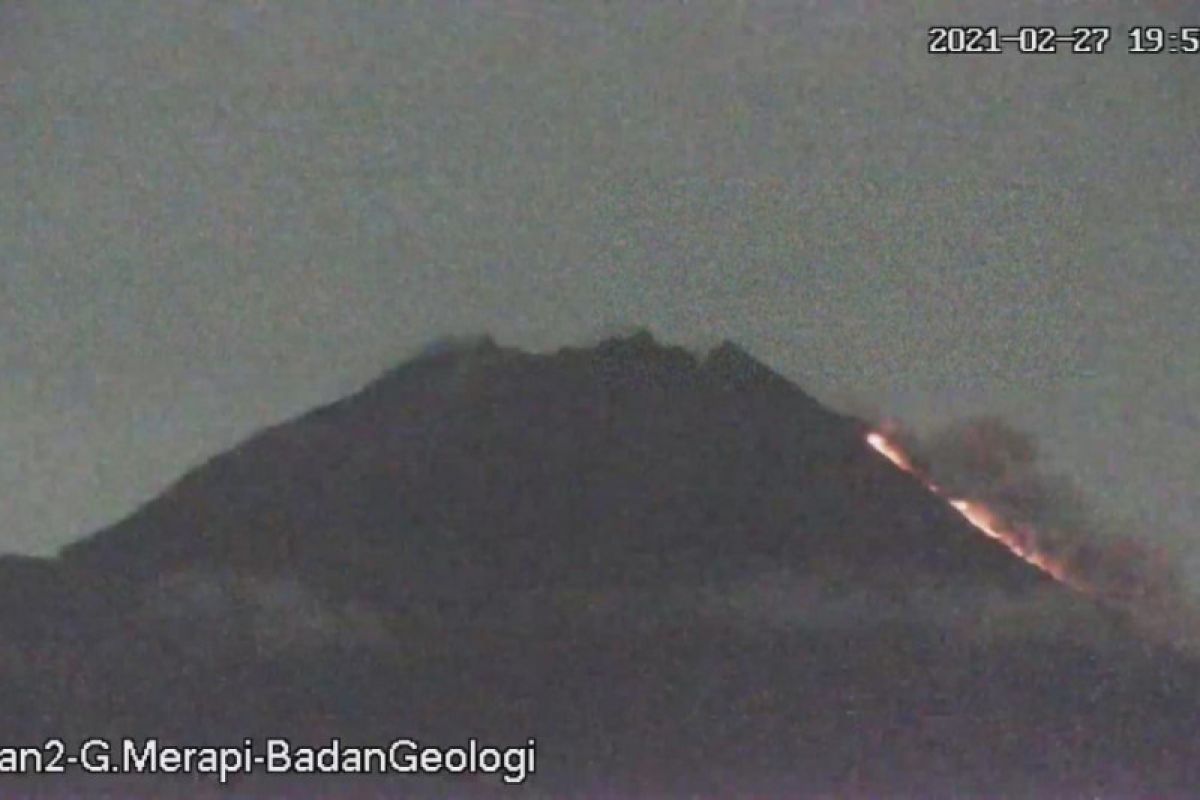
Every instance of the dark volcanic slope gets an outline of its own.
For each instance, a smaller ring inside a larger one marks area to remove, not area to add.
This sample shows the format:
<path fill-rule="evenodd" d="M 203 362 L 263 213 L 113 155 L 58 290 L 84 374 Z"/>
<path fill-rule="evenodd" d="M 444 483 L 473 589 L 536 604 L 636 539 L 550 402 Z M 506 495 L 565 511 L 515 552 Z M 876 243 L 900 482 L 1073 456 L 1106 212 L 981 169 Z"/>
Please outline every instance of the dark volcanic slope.
<path fill-rule="evenodd" d="M 700 359 L 641 334 L 541 357 L 479 341 L 417 358 L 347 399 L 270 430 L 204 465 L 127 520 L 73 546 L 56 561 L 0 561 L 7 694 L 0 718 L 8 736 L 126 734 L 218 743 L 267 734 L 385 741 L 402 733 L 441 742 L 477 735 L 514 743 L 539 738 L 539 785 L 554 795 L 609 785 L 656 795 L 667 788 L 798 797 L 829 790 L 843 796 L 1065 796 L 1100 791 L 1188 796 L 1199 683 L 1195 666 L 1149 644 L 971 529 L 946 506 L 864 446 L 862 423 L 831 412 L 731 344 Z"/>
<path fill-rule="evenodd" d="M 90 568 L 147 576 L 185 565 L 220 563 L 257 569 L 281 564 L 324 573 L 378 568 L 382 584 L 394 584 L 395 571 L 417 561 L 423 575 L 448 547 L 459 545 L 464 563 L 445 566 L 438 583 L 476 565 L 487 569 L 475 578 L 522 589 L 572 573 L 572 580 L 658 580 L 668 573 L 711 572 L 756 555 L 791 564 L 835 556 L 863 566 L 923 566 L 939 574 L 1019 586 L 1039 579 L 999 547 L 964 532 L 955 515 L 863 447 L 861 423 L 832 413 L 731 344 L 723 345 L 701 362 L 684 350 L 659 346 L 646 334 L 545 357 L 501 349 L 488 341 L 417 360 L 382 378 L 358 395 L 266 432 L 202 467 L 127 521 L 66 550 L 66 561 Z"/>

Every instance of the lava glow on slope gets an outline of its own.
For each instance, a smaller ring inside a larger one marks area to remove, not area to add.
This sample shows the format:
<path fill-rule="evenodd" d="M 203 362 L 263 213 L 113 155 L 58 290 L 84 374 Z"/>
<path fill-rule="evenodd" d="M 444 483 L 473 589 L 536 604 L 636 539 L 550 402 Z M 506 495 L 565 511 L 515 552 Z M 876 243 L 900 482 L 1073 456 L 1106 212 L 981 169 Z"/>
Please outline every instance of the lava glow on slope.
<path fill-rule="evenodd" d="M 978 501 L 950 496 L 936 484 L 918 471 L 909 457 L 897 444 L 878 431 L 871 431 L 865 439 L 869 445 L 900 469 L 921 480 L 931 492 L 946 500 L 957 512 L 973 526 L 989 537 L 999 542 L 1018 557 L 1039 569 L 1061 583 L 1081 592 L 1091 593 L 1090 587 L 1070 574 L 1062 562 L 1038 550 L 1033 532 L 1008 522 L 986 505 Z"/>

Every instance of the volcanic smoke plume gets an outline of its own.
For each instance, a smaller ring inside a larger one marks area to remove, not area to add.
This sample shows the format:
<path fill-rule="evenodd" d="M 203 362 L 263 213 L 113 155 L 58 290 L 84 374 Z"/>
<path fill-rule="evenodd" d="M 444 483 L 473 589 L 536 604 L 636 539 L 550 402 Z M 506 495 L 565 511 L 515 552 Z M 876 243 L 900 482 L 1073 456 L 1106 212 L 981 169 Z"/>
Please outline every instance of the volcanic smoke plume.
<path fill-rule="evenodd" d="M 894 422 L 883 423 L 868 441 L 901 468 L 912 473 L 945 498 L 978 527 L 1004 542 L 1014 552 L 1072 587 L 1119 606 L 1180 644 L 1196 639 L 1195 613 L 1165 550 L 1109 530 L 1090 512 L 1078 488 L 1066 477 L 1046 472 L 1038 466 L 1038 450 L 1034 439 L 997 417 L 987 416 L 960 421 L 922 439 Z"/>

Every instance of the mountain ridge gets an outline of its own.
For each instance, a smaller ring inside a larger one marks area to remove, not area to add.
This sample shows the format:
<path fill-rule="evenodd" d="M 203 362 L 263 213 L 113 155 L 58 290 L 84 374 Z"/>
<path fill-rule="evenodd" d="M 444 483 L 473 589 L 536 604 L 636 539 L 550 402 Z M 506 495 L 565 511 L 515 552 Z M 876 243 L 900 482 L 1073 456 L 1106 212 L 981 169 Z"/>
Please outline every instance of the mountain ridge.
<path fill-rule="evenodd" d="M 560 797 L 600 781 L 653 794 L 756 786 L 758 794 L 802 796 L 804 790 L 881 796 L 882 789 L 948 797 L 1005 786 L 1022 797 L 1026 771 L 1062 797 L 1128 782 L 1166 796 L 1195 777 L 1190 732 L 1200 681 L 1196 665 L 1142 638 L 1106 609 L 1058 584 L 970 526 L 948 505 L 864 444 L 865 422 L 833 412 L 730 342 L 699 356 L 641 333 L 536 356 L 481 338 L 431 347 L 348 397 L 273 426 L 196 468 L 130 516 L 48 560 L 0 559 L 0 587 L 10 605 L 0 616 L 0 672 L 13 688 L 0 712 L 0 731 L 16 736 L 121 733 L 237 741 L 248 735 L 386 737 L 406 730 L 440 742 L 472 735 L 547 742 L 542 783 Z"/>
<path fill-rule="evenodd" d="M 793 444 L 823 431 L 822 453 L 794 467 L 811 472 L 821 459 L 855 460 L 864 480 L 905 483 L 909 481 L 880 463 L 861 446 L 865 423 L 833 413 L 729 341 L 700 358 L 682 348 L 662 347 L 644 330 L 627 337 L 607 340 L 592 348 L 566 348 L 542 357 L 499 347 L 489 337 L 426 354 L 388 372 L 353 395 L 267 429 L 189 473 L 160 496 L 124 520 L 62 550 L 63 562 L 85 565 L 108 547 L 104 542 L 135 534 L 141 528 L 160 532 L 167 523 L 152 520 L 165 501 L 194 506 L 174 513 L 173 528 L 194 528 L 191 542 L 179 534 L 150 533 L 161 549 L 169 539 L 179 554 L 161 553 L 165 563 L 197 556 L 197 547 L 225 522 L 219 509 L 207 508 L 188 491 L 199 480 L 209 480 L 216 502 L 256 506 L 252 493 L 263 492 L 264 475 L 272 476 L 275 490 L 295 484 L 288 472 L 296 463 L 337 473 L 374 452 L 374 461 L 363 468 L 392 473 L 399 482 L 420 480 L 421 464 L 444 465 L 431 448 L 453 447 L 468 451 L 500 442 L 511 448 L 525 443 L 521 437 L 543 436 L 533 449 L 593 427 L 592 438 L 616 435 L 627 450 L 638 447 L 632 428 L 639 413 L 679 418 L 654 423 L 670 428 L 675 450 L 685 437 L 705 438 L 704 426 L 719 425 L 732 431 L 730 438 L 748 456 L 746 437 L 762 452 L 777 456 Z M 680 425 L 688 416 L 666 408 L 673 399 L 694 391 L 719 413 L 693 412 L 691 428 Z M 538 406 L 535 419 L 526 408 L 522 420 L 500 424 L 488 416 L 500 407 Z M 767 435 L 752 421 L 763 415 L 790 420 Z M 573 442 L 559 442 L 558 457 L 570 468 Z M 460 460 L 478 458 L 479 453 L 455 452 Z M 622 402 L 633 402 L 639 407 L 624 409 Z M 154 552 L 149 541 L 142 552 Z M 306 475 L 302 482 L 319 482 Z"/>

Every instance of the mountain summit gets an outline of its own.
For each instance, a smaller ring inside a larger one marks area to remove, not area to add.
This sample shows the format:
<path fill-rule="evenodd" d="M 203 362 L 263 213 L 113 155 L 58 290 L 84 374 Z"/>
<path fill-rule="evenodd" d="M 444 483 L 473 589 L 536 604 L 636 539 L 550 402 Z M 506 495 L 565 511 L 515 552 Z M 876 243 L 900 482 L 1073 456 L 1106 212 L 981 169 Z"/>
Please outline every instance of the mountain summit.
<path fill-rule="evenodd" d="M 541 357 L 499 347 L 489 338 L 436 345 L 351 397 L 264 432 L 196 470 L 128 519 L 63 551 L 65 563 L 142 579 L 202 563 L 255 571 L 285 569 L 324 584 L 330 574 L 371 566 L 396 585 L 398 569 L 429 577 L 432 568 L 403 555 L 414 548 L 443 553 L 453 543 L 463 548 L 461 568 L 487 567 L 490 582 L 501 581 L 517 591 L 560 581 L 659 580 L 688 570 L 717 573 L 759 557 L 795 567 L 812 559 L 837 558 L 857 567 L 895 569 L 920 565 L 947 579 L 973 579 L 980 570 L 996 584 L 1035 585 L 1040 578 L 994 545 L 962 533 L 951 512 L 862 446 L 862 422 L 833 413 L 730 342 L 701 358 L 640 333 Z M 435 580 L 468 590 L 453 573 Z"/>
<path fill-rule="evenodd" d="M 701 357 L 641 333 L 536 356 L 481 338 L 433 345 L 354 395 L 261 433 L 192 471 L 130 517 L 47 560 L 0 561 L 7 702 L 1 719 L 7 738 L 118 735 L 229 743 L 266 735 L 327 743 L 330 737 L 383 742 L 402 734 L 433 742 L 538 740 L 538 772 L 528 780 L 556 797 L 597 792 L 782 796 L 960 796 L 1148 790 L 1163 796 L 1190 782 L 1200 683 L 1196 666 L 1149 643 L 1087 599 L 1058 584 L 970 527 L 946 503 L 864 445 L 865 423 L 833 412 L 730 342 Z M 456 793 L 486 793 L 502 785 L 450 782 Z M 409 776 L 404 792 L 447 789 Z"/>

